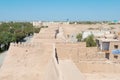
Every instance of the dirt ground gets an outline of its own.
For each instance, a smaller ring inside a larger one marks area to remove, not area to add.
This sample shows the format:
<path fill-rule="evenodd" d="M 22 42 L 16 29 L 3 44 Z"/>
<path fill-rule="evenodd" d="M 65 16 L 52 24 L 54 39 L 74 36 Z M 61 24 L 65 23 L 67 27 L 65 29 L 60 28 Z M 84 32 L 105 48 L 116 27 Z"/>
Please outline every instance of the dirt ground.
<path fill-rule="evenodd" d="M 86 79 L 87 80 L 120 80 L 120 74 L 112 74 L 108 73 L 110 74 L 100 73 L 84 73 L 84 75 Z"/>

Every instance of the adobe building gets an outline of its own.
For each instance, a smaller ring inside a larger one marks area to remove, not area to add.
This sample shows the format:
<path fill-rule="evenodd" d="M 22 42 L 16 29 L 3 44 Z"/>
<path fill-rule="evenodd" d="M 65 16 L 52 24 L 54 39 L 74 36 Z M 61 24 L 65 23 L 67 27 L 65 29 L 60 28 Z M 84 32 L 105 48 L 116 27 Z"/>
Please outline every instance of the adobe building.
<path fill-rule="evenodd" d="M 43 25 L 42 21 L 35 21 L 31 23 L 33 24 L 33 26 L 37 28 L 40 28 L 42 25 L 43 27 Z"/>
<path fill-rule="evenodd" d="M 111 42 L 110 45 L 109 49 L 110 57 L 111 60 L 119 62 L 120 60 L 120 41 L 114 41 L 116 42 Z"/>
<path fill-rule="evenodd" d="M 105 58 L 106 58 L 113 61 L 116 60 L 120 60 L 120 41 L 117 39 L 107 39 L 103 38 L 99 38 L 95 41 L 97 42 L 98 51 L 104 52 L 105 54 Z"/>

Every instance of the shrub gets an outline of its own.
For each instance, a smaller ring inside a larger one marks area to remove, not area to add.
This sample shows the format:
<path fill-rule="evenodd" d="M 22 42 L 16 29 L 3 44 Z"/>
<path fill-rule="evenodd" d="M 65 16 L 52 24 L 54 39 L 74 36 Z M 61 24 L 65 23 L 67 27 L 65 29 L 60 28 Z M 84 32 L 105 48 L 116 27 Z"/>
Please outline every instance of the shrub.
<path fill-rule="evenodd" d="M 88 36 L 84 41 L 86 42 L 86 46 L 89 47 L 95 47 L 96 45 L 96 41 L 95 43 L 94 36 L 92 35 Z"/>
<path fill-rule="evenodd" d="M 80 32 L 76 37 L 78 42 L 81 42 L 82 40 L 82 34 Z"/>

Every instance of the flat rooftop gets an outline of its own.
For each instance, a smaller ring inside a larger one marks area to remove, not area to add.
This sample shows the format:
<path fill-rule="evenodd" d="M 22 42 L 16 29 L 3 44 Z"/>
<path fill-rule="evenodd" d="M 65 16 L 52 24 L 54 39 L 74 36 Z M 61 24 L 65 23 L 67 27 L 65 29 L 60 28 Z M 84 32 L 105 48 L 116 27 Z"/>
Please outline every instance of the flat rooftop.
<path fill-rule="evenodd" d="M 104 42 L 119 42 L 119 40 L 117 39 L 111 39 L 101 38 L 97 38 L 97 40 Z"/>

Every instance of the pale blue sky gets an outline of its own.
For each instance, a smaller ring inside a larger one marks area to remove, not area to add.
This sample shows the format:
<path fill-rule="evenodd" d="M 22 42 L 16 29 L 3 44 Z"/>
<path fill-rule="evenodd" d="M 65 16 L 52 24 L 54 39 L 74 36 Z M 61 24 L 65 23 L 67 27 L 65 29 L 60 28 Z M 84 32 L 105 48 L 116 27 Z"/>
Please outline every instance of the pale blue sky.
<path fill-rule="evenodd" d="M 25 21 L 42 20 L 67 20 L 65 19 L 74 20 L 80 20 L 85 21 L 92 20 L 120 20 L 120 0 L 0 0 L 0 21 Z"/>

